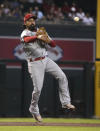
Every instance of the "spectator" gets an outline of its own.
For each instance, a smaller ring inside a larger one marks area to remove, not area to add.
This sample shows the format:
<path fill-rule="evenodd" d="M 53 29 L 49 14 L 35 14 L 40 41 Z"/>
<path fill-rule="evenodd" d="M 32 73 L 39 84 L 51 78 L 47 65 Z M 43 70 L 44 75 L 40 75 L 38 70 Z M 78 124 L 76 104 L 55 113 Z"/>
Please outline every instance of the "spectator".
<path fill-rule="evenodd" d="M 15 1 L 12 1 L 10 5 L 12 9 L 14 9 L 20 6 L 20 4 L 18 0 L 13 0 Z"/>
<path fill-rule="evenodd" d="M 7 0 L 5 0 L 1 3 L 5 6 L 11 7 L 10 6 L 10 2 Z"/>
<path fill-rule="evenodd" d="M 29 9 L 29 13 L 33 14 L 31 13 L 33 13 L 33 8 L 31 6 Z"/>
<path fill-rule="evenodd" d="M 63 15 L 61 7 L 59 7 L 56 11 L 54 7 L 55 6 L 53 6 L 50 11 L 51 12 L 47 14 L 47 20 L 50 21 L 54 21 L 55 23 L 59 22 L 64 19 L 64 15 Z"/>
<path fill-rule="evenodd" d="M 35 0 L 29 0 L 27 1 L 31 4 L 29 5 L 33 7 L 33 8 L 37 6 L 40 8 L 42 8 L 42 0 L 41 1 Z"/>
<path fill-rule="evenodd" d="M 62 12 L 62 9 L 59 7 L 55 12 L 55 19 L 59 20 L 63 20 L 64 18 L 64 16 Z"/>
<path fill-rule="evenodd" d="M 94 24 L 94 20 L 93 19 L 88 12 L 83 19 L 82 22 L 87 25 L 93 25 Z"/>
<path fill-rule="evenodd" d="M 68 15 L 69 18 L 74 19 L 74 18 L 76 15 L 76 13 L 74 12 L 70 13 L 72 12 L 69 12 Z"/>
<path fill-rule="evenodd" d="M 43 4 L 43 0 L 37 0 L 38 3 L 42 5 Z"/>
<path fill-rule="evenodd" d="M 55 16 L 57 12 L 58 8 L 53 2 L 50 8 L 49 13 L 53 15 L 55 18 Z"/>
<path fill-rule="evenodd" d="M 53 22 L 54 21 L 54 17 L 53 14 L 48 13 L 46 17 L 47 22 L 48 21 L 52 21 Z"/>
<path fill-rule="evenodd" d="M 43 0 L 28 0 L 29 3 L 35 3 L 35 2 L 39 4 L 43 4 Z"/>
<path fill-rule="evenodd" d="M 76 13 L 78 9 L 76 3 L 73 2 L 71 7 L 70 8 L 70 12 L 72 12 Z"/>
<path fill-rule="evenodd" d="M 23 16 L 26 12 L 35 13 L 37 16 L 38 20 L 41 19 L 45 20 L 45 17 L 47 21 L 56 22 L 56 23 L 58 22 L 59 24 L 59 21 L 64 20 L 67 16 L 71 18 L 67 19 L 66 20 L 67 23 L 67 20 L 71 20 L 71 19 L 77 22 L 80 21 L 81 21 L 87 25 L 90 25 L 94 23 L 94 19 L 88 14 L 85 15 L 85 14 L 82 9 L 83 8 L 78 9 L 77 4 L 73 2 L 71 6 L 69 8 L 69 3 L 68 5 L 67 0 L 64 0 L 61 2 L 56 3 L 57 0 L 0 0 L 0 17 L 5 16 L 12 16 L 19 17 Z M 59 4 L 57 3 L 60 3 L 60 6 L 58 6 Z"/>
<path fill-rule="evenodd" d="M 70 11 L 68 15 L 70 18 L 74 19 L 74 18 L 76 15 L 76 13 L 78 10 L 76 3 L 73 2 L 71 8 L 70 6 Z"/>
<path fill-rule="evenodd" d="M 44 2 L 43 5 L 43 11 L 45 15 L 49 14 L 50 12 L 49 13 L 50 9 L 50 4 L 46 2 Z"/>
<path fill-rule="evenodd" d="M 43 10 L 43 0 L 36 0 L 39 5 L 40 10 Z"/>
<path fill-rule="evenodd" d="M 24 12 L 27 12 L 30 6 L 29 2 L 27 1 L 29 0 L 19 0 L 20 4 L 20 9 L 23 15 L 24 14 L 26 13 Z"/>
<path fill-rule="evenodd" d="M 38 6 L 35 6 L 33 11 L 33 15 L 34 13 L 37 17 L 37 20 L 45 18 L 44 17 L 44 16 L 42 12 L 43 11 L 40 11 Z"/>
<path fill-rule="evenodd" d="M 62 7 L 62 11 L 65 16 L 68 16 L 68 14 L 70 11 L 69 5 L 68 5 L 67 1 L 65 1 Z"/>
<path fill-rule="evenodd" d="M 2 9 L 3 9 L 3 14 L 6 16 L 11 16 L 11 11 L 9 7 L 7 6 L 9 5 L 5 5 Z"/>
<path fill-rule="evenodd" d="M 22 15 L 22 14 L 19 8 L 18 7 L 16 8 L 12 11 L 12 15 L 15 17 L 21 17 Z"/>
<path fill-rule="evenodd" d="M 85 14 L 82 9 L 81 7 L 79 10 L 80 11 L 76 13 L 76 17 L 80 17 L 78 18 L 82 21 L 85 16 Z"/>

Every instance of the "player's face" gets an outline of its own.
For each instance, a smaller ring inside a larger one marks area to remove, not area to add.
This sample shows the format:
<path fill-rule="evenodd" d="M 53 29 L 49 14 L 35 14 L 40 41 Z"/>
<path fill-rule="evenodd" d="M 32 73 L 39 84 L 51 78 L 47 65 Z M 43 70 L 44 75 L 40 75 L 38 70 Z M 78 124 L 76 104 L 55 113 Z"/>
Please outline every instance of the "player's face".
<path fill-rule="evenodd" d="M 30 18 L 30 19 L 26 21 L 25 25 L 27 26 L 25 27 L 32 31 L 33 30 L 35 29 L 36 24 L 34 19 L 32 18 Z"/>

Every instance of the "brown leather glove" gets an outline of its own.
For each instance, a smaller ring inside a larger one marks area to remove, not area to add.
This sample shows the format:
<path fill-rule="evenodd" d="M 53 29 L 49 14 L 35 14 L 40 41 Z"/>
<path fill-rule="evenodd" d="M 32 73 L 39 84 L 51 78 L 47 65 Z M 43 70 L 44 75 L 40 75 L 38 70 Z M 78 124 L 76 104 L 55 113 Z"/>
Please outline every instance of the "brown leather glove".
<path fill-rule="evenodd" d="M 51 41 L 51 39 L 48 35 L 44 27 L 40 27 L 37 31 L 36 33 L 37 39 L 42 40 L 44 42 L 49 44 Z"/>

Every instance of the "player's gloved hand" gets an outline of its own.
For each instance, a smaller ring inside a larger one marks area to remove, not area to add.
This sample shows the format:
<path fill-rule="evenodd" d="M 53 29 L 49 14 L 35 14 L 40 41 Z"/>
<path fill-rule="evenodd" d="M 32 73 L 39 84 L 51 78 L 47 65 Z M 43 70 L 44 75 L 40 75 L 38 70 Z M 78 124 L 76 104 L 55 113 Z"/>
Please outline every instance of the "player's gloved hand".
<path fill-rule="evenodd" d="M 49 44 L 51 41 L 51 39 L 48 35 L 44 27 L 40 27 L 37 31 L 36 33 L 37 39 L 42 40 L 44 42 Z"/>
<path fill-rule="evenodd" d="M 38 35 L 37 38 L 38 39 L 43 41 L 44 42 L 49 44 L 51 41 L 52 40 L 48 39 L 49 38 L 45 35 Z"/>

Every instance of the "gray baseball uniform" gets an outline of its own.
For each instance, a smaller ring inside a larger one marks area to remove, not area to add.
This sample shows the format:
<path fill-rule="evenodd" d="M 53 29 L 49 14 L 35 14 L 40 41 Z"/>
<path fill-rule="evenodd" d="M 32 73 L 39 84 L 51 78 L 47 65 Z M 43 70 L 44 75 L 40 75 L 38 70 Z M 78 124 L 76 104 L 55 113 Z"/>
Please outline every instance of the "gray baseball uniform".
<path fill-rule="evenodd" d="M 59 84 L 59 95 L 62 106 L 68 104 L 70 104 L 70 98 L 68 86 L 68 81 L 64 73 L 56 63 L 49 58 L 48 59 L 46 48 L 46 46 L 40 46 L 46 44 L 41 41 L 36 39 L 34 42 L 26 43 L 24 41 L 24 37 L 27 36 L 32 36 L 36 35 L 36 32 L 33 32 L 27 29 L 26 29 L 22 32 L 21 36 L 21 40 L 23 44 L 23 47 L 27 57 L 28 67 L 29 72 L 31 76 L 33 83 L 34 90 L 33 90 L 32 94 L 32 98 L 29 110 L 31 113 L 39 115 L 39 110 L 38 103 L 39 99 L 43 84 L 44 76 L 45 72 L 49 72 L 51 74 L 58 80 Z M 44 57 L 43 59 L 35 61 L 36 57 L 37 58 L 39 57 Z M 32 61 L 29 60 L 31 59 Z"/>

